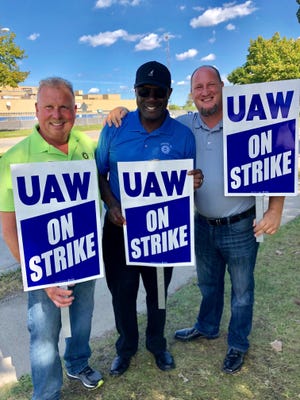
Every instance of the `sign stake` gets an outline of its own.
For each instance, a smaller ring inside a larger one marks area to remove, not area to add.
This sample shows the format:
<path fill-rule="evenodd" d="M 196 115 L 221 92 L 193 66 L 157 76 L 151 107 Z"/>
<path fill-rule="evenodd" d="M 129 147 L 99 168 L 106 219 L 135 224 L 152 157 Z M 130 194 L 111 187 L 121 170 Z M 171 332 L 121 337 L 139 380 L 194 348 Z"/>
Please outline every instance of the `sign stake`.
<path fill-rule="evenodd" d="M 61 315 L 62 331 L 65 338 L 71 337 L 71 329 L 70 320 L 69 307 L 61 307 Z"/>
<path fill-rule="evenodd" d="M 164 272 L 164 268 L 160 267 L 158 267 L 156 268 L 157 276 L 157 280 L 158 300 L 158 308 L 160 309 L 164 309 L 166 308 L 165 295 L 165 285 Z"/>
<path fill-rule="evenodd" d="M 61 318 L 62 330 L 64 338 L 68 338 L 72 336 L 71 332 L 70 315 L 69 311 L 69 307 L 61 307 Z M 68 289 L 68 286 L 64 285 L 62 286 L 60 286 L 64 289 Z"/>
<path fill-rule="evenodd" d="M 255 200 L 256 202 L 255 206 L 256 208 L 256 222 L 260 221 L 263 217 L 264 213 L 264 196 L 256 196 Z M 264 240 L 264 236 L 263 234 L 259 236 L 256 239 L 257 242 L 263 242 Z"/>

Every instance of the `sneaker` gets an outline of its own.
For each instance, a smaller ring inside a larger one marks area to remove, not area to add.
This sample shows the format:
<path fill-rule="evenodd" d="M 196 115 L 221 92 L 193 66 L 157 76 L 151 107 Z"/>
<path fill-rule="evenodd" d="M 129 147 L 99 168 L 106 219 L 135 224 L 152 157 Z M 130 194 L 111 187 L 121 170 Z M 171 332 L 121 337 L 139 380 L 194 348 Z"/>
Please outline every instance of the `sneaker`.
<path fill-rule="evenodd" d="M 76 374 L 72 374 L 68 372 L 67 373 L 67 377 L 71 380 L 78 380 L 88 389 L 95 389 L 100 387 L 104 383 L 103 378 L 100 372 L 93 370 L 91 367 L 87 366 L 80 373 Z"/>

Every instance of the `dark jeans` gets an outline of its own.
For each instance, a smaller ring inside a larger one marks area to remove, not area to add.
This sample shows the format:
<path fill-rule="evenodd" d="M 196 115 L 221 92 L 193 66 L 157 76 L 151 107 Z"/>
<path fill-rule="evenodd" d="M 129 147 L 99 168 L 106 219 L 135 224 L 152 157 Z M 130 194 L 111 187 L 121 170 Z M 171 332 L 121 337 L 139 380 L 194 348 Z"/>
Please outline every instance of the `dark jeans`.
<path fill-rule="evenodd" d="M 117 354 L 123 357 L 130 357 L 134 355 L 138 348 L 138 343 L 139 337 L 137 315 L 137 297 L 141 275 L 146 293 L 147 317 L 146 340 L 146 347 L 153 355 L 166 350 L 166 340 L 164 337 L 164 330 L 166 318 L 166 309 L 158 309 L 157 275 L 156 277 L 156 267 L 126 265 L 124 244 L 123 229 L 112 224 L 106 217 L 103 232 L 103 254 L 108 287 L 112 295 L 112 299 L 116 326 L 119 336 L 116 345 Z M 164 268 L 165 284 L 165 297 L 167 297 L 167 291 L 172 275 L 173 267 Z"/>
<path fill-rule="evenodd" d="M 251 331 L 252 325 L 255 283 L 254 278 L 254 272 L 258 246 L 253 233 L 253 227 L 254 211 L 252 216 L 228 225 L 211 226 L 196 213 L 195 220 L 195 240 L 198 283 L 202 297 L 199 313 L 195 327 L 202 333 L 210 337 L 218 336 L 224 303 L 224 277 L 227 267 L 231 282 L 231 316 L 228 331 L 228 347 L 247 352 L 249 345 L 248 337 Z"/>

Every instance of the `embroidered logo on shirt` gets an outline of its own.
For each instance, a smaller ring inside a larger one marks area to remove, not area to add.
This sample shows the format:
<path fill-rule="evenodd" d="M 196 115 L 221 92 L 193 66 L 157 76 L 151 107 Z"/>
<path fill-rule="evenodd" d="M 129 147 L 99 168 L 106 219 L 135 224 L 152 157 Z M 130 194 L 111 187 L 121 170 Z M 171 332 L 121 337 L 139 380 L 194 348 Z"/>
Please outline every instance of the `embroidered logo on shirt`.
<path fill-rule="evenodd" d="M 161 152 L 164 154 L 169 154 L 172 148 L 172 145 L 168 143 L 161 143 Z"/>

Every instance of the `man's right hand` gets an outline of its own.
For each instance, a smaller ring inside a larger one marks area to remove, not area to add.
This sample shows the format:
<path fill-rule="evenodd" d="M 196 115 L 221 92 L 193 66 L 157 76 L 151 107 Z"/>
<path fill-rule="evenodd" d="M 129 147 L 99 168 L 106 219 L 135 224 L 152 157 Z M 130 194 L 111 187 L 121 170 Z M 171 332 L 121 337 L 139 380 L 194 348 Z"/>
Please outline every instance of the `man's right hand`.
<path fill-rule="evenodd" d="M 117 107 L 112 110 L 111 110 L 107 116 L 104 121 L 104 125 L 107 123 L 109 126 L 110 127 L 113 125 L 117 128 L 121 126 L 122 122 L 122 120 L 126 115 L 129 111 L 129 110 L 124 107 Z"/>
<path fill-rule="evenodd" d="M 61 287 L 49 287 L 44 289 L 46 292 L 48 296 L 54 303 L 57 307 L 67 307 L 71 305 L 74 299 L 72 295 L 73 291 L 68 289 L 65 289 Z"/>
<path fill-rule="evenodd" d="M 121 211 L 120 207 L 116 206 L 113 206 L 109 208 L 107 212 L 108 213 L 108 217 L 111 222 L 120 227 L 122 227 L 126 222 L 121 212 Z"/>

